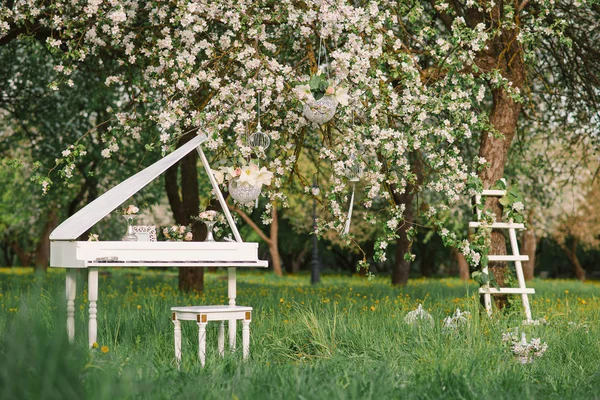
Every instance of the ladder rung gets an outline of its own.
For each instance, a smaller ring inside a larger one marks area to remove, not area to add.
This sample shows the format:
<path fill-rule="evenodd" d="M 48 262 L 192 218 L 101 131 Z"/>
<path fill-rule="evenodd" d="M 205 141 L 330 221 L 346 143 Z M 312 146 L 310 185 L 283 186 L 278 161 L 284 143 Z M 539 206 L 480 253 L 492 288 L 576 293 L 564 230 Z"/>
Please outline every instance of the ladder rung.
<path fill-rule="evenodd" d="M 524 224 L 520 223 L 513 223 L 498 222 L 490 224 L 491 228 L 504 229 L 525 229 L 525 228 Z M 480 227 L 481 223 L 479 222 L 469 222 L 469 227 L 472 228 L 476 228 Z"/>
<path fill-rule="evenodd" d="M 529 257 L 526 255 L 488 255 L 488 260 L 491 261 L 497 262 L 498 261 L 529 261 Z"/>
<path fill-rule="evenodd" d="M 498 289 L 494 288 L 480 288 L 478 293 L 487 294 L 485 293 L 496 294 L 535 294 L 535 289 L 531 288 L 502 288 Z"/>
<path fill-rule="evenodd" d="M 506 190 L 483 190 L 481 194 L 483 196 L 487 196 L 502 197 L 506 195 Z"/>

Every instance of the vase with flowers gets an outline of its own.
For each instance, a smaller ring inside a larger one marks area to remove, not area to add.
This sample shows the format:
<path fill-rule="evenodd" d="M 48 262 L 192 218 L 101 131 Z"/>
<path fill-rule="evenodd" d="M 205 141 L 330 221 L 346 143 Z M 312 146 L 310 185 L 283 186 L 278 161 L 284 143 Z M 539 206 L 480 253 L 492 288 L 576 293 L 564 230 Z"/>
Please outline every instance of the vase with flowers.
<path fill-rule="evenodd" d="M 218 170 L 211 171 L 219 184 L 227 183 L 229 192 L 232 198 L 239 203 L 250 203 L 254 201 L 259 197 L 263 185 L 270 185 L 274 173 L 267 170 L 266 167 L 260 167 L 256 164 L 251 162 L 247 163 L 242 162 L 240 165 L 234 166 L 224 167 Z"/>
<path fill-rule="evenodd" d="M 207 229 L 207 233 L 206 237 L 204 241 L 209 242 L 215 241 L 213 234 L 213 228 L 216 223 L 222 221 L 222 215 L 215 210 L 207 210 L 200 212 L 198 216 L 193 218 L 204 223 Z"/>
<path fill-rule="evenodd" d="M 325 123 L 332 119 L 336 111 L 338 103 L 347 107 L 349 100 L 348 93 L 348 89 L 340 86 L 336 87 L 328 80 L 325 74 L 321 73 L 310 77 L 309 81 L 301 85 L 295 87 L 294 90 L 304 106 L 303 111 L 304 116 L 311 121 L 320 124 Z"/>
<path fill-rule="evenodd" d="M 133 222 L 139 211 L 139 208 L 131 204 L 122 210 L 122 214 L 127 223 L 127 227 L 126 234 L 122 237 L 122 241 L 137 241 L 138 239 L 133 229 Z"/>

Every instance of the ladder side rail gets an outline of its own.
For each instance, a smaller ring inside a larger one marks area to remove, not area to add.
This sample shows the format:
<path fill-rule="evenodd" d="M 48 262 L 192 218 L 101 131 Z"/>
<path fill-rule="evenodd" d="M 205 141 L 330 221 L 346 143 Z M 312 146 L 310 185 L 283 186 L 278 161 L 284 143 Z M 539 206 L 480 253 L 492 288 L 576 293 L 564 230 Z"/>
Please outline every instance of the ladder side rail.
<path fill-rule="evenodd" d="M 520 289 L 526 289 L 526 285 L 521 261 L 517 260 L 515 263 L 515 268 Z M 515 229 L 509 229 L 509 236 L 512 250 L 514 255 L 516 256 L 520 255 L 518 245 Z M 525 310 L 527 320 L 532 320 L 532 316 L 527 293 L 521 294 L 523 306 Z"/>

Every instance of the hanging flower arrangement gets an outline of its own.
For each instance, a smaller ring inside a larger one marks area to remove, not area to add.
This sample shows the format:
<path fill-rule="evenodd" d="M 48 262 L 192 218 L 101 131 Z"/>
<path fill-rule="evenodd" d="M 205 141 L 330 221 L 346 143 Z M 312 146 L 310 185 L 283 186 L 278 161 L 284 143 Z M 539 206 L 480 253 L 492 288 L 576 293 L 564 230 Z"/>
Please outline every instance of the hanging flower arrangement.
<path fill-rule="evenodd" d="M 239 166 L 233 166 L 223 167 L 218 170 L 211 170 L 219 184 L 227 183 L 231 197 L 238 202 L 243 203 L 249 203 L 254 201 L 259 197 L 263 185 L 270 185 L 273 176 L 272 172 L 268 171 L 266 167 L 261 168 L 256 164 L 251 162 L 249 163 L 244 163 Z"/>
<path fill-rule="evenodd" d="M 347 107 L 349 99 L 348 89 L 343 87 L 334 87 L 324 74 L 312 75 L 310 80 L 304 84 L 295 87 L 294 89 L 299 99 L 304 104 L 303 113 L 306 118 L 313 122 L 321 124 L 325 123 L 332 119 L 335 113 L 338 103 Z"/>

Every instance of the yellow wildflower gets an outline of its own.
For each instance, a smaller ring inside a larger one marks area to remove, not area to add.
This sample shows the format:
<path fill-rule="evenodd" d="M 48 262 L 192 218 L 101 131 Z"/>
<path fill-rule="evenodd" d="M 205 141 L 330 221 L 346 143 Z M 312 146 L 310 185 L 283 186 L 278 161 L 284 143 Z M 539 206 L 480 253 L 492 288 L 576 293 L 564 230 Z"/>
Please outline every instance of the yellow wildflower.
<path fill-rule="evenodd" d="M 108 353 L 109 351 L 109 350 L 108 346 L 102 346 L 101 348 L 101 352 L 104 353 Z"/>
<path fill-rule="evenodd" d="M 98 348 L 98 344 L 99 343 L 95 342 L 92 344 L 92 348 Z"/>

